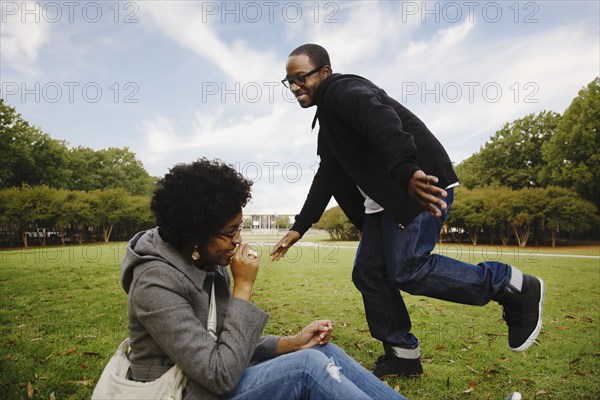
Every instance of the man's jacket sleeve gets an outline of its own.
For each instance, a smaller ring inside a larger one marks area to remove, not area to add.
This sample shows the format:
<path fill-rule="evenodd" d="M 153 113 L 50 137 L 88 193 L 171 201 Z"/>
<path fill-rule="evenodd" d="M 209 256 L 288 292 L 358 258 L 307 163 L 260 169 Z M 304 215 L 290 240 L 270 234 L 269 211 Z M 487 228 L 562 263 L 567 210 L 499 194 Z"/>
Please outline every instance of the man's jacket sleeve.
<path fill-rule="evenodd" d="M 319 220 L 331 198 L 332 197 L 331 186 L 328 182 L 327 169 L 326 163 L 322 161 L 314 177 L 308 194 L 304 204 L 299 214 L 295 218 L 295 222 L 291 228 L 291 230 L 297 231 L 302 235 L 315 223 Z"/>

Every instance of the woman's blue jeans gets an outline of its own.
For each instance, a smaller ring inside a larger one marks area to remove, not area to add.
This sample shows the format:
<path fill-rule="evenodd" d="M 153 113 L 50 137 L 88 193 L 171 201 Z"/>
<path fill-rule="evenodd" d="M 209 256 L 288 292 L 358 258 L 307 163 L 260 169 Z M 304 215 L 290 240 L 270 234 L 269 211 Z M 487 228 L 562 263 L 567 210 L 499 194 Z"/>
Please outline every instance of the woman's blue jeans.
<path fill-rule="evenodd" d="M 235 391 L 226 399 L 237 400 L 260 400 L 264 399 L 275 400 L 328 399 L 335 400 L 388 399 L 392 400 L 405 398 L 360 365 L 333 343 L 308 349 L 286 354 L 259 363 L 247 369 Z"/>
<path fill-rule="evenodd" d="M 399 289 L 414 295 L 421 295 L 463 304 L 478 305 L 487 304 L 510 281 L 511 269 L 509 265 L 498 262 L 485 262 L 475 265 L 437 254 L 431 254 L 439 237 L 441 227 L 449 212 L 454 198 L 453 189 L 448 189 L 446 201 L 448 207 L 440 219 L 425 211 L 421 213 L 402 230 L 386 211 L 365 215 L 365 220 L 352 274 L 353 282 L 362 295 L 365 308 L 366 317 L 372 336 L 387 345 L 411 349 L 418 347 L 418 340 L 411 332 L 411 322 L 409 314 Z"/>

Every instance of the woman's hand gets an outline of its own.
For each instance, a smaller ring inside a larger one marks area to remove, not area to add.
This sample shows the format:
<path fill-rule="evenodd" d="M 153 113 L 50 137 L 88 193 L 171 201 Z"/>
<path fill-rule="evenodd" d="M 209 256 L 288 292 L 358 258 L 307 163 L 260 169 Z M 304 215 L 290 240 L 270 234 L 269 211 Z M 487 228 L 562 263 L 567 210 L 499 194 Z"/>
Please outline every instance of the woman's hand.
<path fill-rule="evenodd" d="M 230 264 L 231 271 L 234 281 L 232 296 L 248 301 L 249 301 L 253 286 L 257 276 L 259 267 L 259 258 L 257 253 L 246 243 L 241 243 L 236 250 Z"/>
<path fill-rule="evenodd" d="M 277 348 L 277 353 L 282 354 L 313 347 L 316 345 L 324 345 L 329 341 L 333 328 L 333 322 L 330 320 L 318 320 L 313 322 L 304 328 L 297 335 L 284 337 L 279 340 Z"/>

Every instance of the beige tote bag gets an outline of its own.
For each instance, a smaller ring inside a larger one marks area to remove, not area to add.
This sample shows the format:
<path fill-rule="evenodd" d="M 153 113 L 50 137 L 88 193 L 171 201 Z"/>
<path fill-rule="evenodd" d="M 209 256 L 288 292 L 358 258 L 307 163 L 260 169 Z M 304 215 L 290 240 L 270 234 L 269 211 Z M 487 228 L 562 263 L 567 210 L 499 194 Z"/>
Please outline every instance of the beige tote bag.
<path fill-rule="evenodd" d="M 183 390 L 187 382 L 187 378 L 181 369 L 176 365 L 171 368 L 156 380 L 149 382 L 139 382 L 130 380 L 126 378 L 130 364 L 127 354 L 129 346 L 129 339 L 125 339 L 119 346 L 117 350 L 104 369 L 96 386 L 92 395 L 92 400 L 137 400 L 141 399 L 154 400 L 181 400 Z"/>

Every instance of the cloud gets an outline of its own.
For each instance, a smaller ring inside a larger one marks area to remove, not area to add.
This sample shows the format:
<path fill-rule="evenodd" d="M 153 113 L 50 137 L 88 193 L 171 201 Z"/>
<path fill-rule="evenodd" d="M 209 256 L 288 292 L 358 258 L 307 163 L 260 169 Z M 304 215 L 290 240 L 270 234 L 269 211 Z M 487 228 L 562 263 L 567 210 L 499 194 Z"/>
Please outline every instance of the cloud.
<path fill-rule="evenodd" d="M 101 109 L 101 103 L 95 106 L 98 115 L 114 115 L 115 124 L 138 134 L 122 141 L 136 152 L 153 175 L 163 175 L 167 166 L 205 156 L 236 163 L 250 174 L 257 163 L 262 169 L 262 179 L 256 182 L 253 208 L 265 210 L 275 207 L 297 213 L 310 184 L 311 167 L 316 160 L 316 133 L 309 133 L 314 110 L 302 110 L 295 104 L 290 104 L 276 92 L 276 99 L 268 99 L 266 82 L 282 75 L 286 55 L 297 45 L 308 42 L 321 43 L 330 51 L 335 71 L 365 75 L 422 118 L 445 145 L 454 161 L 460 161 L 473 153 L 504 123 L 544 109 L 562 112 L 580 88 L 593 78 L 589 71 L 598 71 L 597 20 L 566 25 L 562 21 L 526 26 L 490 24 L 477 18 L 474 23 L 464 18 L 456 23 L 422 23 L 419 15 L 409 16 L 397 2 L 321 2 L 318 22 L 312 3 L 300 3 L 305 16 L 295 24 L 287 21 L 272 24 L 264 20 L 257 24 L 221 22 L 220 17 L 206 18 L 204 4 L 223 6 L 224 2 L 139 2 L 138 24 L 128 25 L 128 40 L 122 40 L 118 25 L 61 25 L 59 30 L 46 23 L 23 24 L 10 18 L 2 27 L 2 60 L 12 74 L 15 68 L 30 72 L 43 68 L 46 79 L 65 69 L 64 60 L 71 60 L 70 68 L 95 78 L 99 71 L 113 78 L 124 64 L 131 66 L 130 55 L 144 61 L 147 55 L 158 55 L 157 49 L 171 49 L 168 66 L 186 66 L 185 73 L 167 67 L 156 57 L 139 74 L 140 87 L 156 87 L 168 81 L 169 101 L 164 104 L 141 97 L 147 107 L 128 111 L 126 123 L 111 111 L 125 108 Z M 240 101 L 229 94 L 223 97 L 223 85 L 217 95 L 207 97 L 205 84 L 226 85 L 226 90 L 255 82 L 263 89 L 263 97 L 256 102 L 242 94 Z M 495 102 L 482 97 L 482 85 L 495 82 L 502 88 L 502 98 Z M 97 57 L 92 59 L 77 54 L 90 48 L 82 43 L 99 43 Z M 297 164 L 302 166 L 302 179 L 281 178 Z M 57 43 L 47 58 L 40 55 L 51 38 Z M 475 82 L 474 99 L 470 100 L 465 82 Z M 458 102 L 448 98 L 457 86 L 463 91 Z M 418 92 L 410 96 L 406 83 L 416 85 Z M 526 95 L 532 96 L 537 102 L 525 103 Z M 514 100 L 515 90 L 519 91 L 519 101 Z M 339 8 L 325 9 L 326 3 Z M 84 139 L 68 139 L 77 144 Z M 84 127 L 94 126 L 85 120 Z M 266 179 L 272 173 L 277 179 Z"/>
<path fill-rule="evenodd" d="M 134 150 L 153 175 L 163 175 L 169 165 L 206 156 L 246 166 L 248 174 L 256 163 L 267 172 L 255 185 L 253 207 L 266 210 L 275 207 L 298 212 L 310 184 L 310 169 L 316 160 L 316 132 L 309 132 L 315 109 L 308 111 L 286 101 L 275 86 L 275 99 L 269 98 L 272 82 L 283 75 L 286 56 L 295 46 L 309 42 L 321 43 L 330 51 L 335 72 L 364 74 L 423 119 L 445 146 L 455 162 L 473 154 L 504 123 L 546 109 L 561 112 L 599 70 L 598 7 L 587 2 L 540 2 L 535 24 L 514 23 L 513 3 L 488 2 L 504 9 L 503 18 L 495 24 L 481 17 L 483 5 L 476 6 L 474 19 L 468 18 L 466 4 L 453 2 L 344 1 L 340 2 L 229 2 L 155 1 L 122 3 L 120 20 L 133 10 L 125 6 L 135 4 L 138 23 L 114 23 L 115 2 L 103 3 L 104 17 L 101 23 L 90 23 L 77 15 L 77 23 L 66 23 L 67 14 L 55 25 L 29 15 L 25 24 L 19 15 L 9 15 L 11 6 L 39 10 L 41 2 L 1 2 L 4 20 L 0 32 L 3 79 L 24 82 L 29 89 L 36 82 L 106 81 L 104 100 L 112 97 L 113 82 L 135 79 L 140 88 L 137 105 L 105 101 L 93 104 L 61 102 L 20 102 L 17 109 L 34 123 L 65 137 L 70 143 L 100 147 L 112 146 L 119 131 L 118 143 Z M 248 21 L 252 14 L 242 15 L 207 14 L 207 7 L 251 9 L 259 5 L 264 15 L 256 24 Z M 497 83 L 503 92 L 501 98 L 492 102 L 481 93 L 485 83 Z M 300 164 L 304 173 L 297 182 L 290 176 L 282 180 L 287 162 Z M 441 17 L 450 17 L 458 6 L 463 15 L 453 24 L 429 12 L 437 6 Z M 302 19 L 294 20 L 292 6 L 282 15 L 285 4 L 302 7 Z M 255 102 L 252 97 L 255 85 L 263 90 L 263 97 Z M 532 11 L 521 4 L 520 22 Z M 266 4 L 274 4 L 274 22 L 267 13 Z M 463 89 L 458 102 L 451 99 L 455 88 Z M 219 92 L 211 96 L 207 89 L 217 84 Z M 416 84 L 417 93 L 409 93 L 407 84 Z M 477 83 L 470 98 L 468 82 Z M 66 14 L 66 4 L 57 3 Z M 84 106 L 89 113 L 76 112 Z M 525 102 L 526 96 L 538 102 Z M 266 179 L 271 173 L 278 179 Z"/>
<path fill-rule="evenodd" d="M 472 43 L 462 51 L 467 55 L 460 69 L 446 75 L 445 79 L 439 80 L 441 85 L 458 82 L 463 90 L 461 101 L 456 105 L 442 99 L 439 105 L 428 102 L 417 103 L 417 108 L 427 119 L 431 128 L 443 142 L 454 161 L 461 161 L 477 151 L 486 140 L 505 123 L 545 109 L 562 113 L 576 95 L 578 90 L 593 79 L 594 70 L 598 70 L 598 41 L 589 37 L 582 26 L 558 26 L 522 37 L 489 42 Z M 468 89 L 464 82 L 475 82 L 473 101 L 468 100 Z M 500 97 L 494 94 L 496 89 L 502 90 Z M 430 88 L 433 82 L 427 82 Z M 485 87 L 489 89 L 486 96 Z"/>
<path fill-rule="evenodd" d="M 166 161 L 171 165 L 181 162 L 189 162 L 200 157 L 218 158 L 233 166 L 247 178 L 254 181 L 253 200 L 247 207 L 247 212 L 275 212 L 292 214 L 297 213 L 309 187 L 317 167 L 318 158 L 316 154 L 316 133 L 309 132 L 312 113 L 305 110 L 302 116 L 296 115 L 298 106 L 294 104 L 274 104 L 269 113 L 258 117 L 248 114 L 230 123 L 222 124 L 227 114 L 226 105 L 214 113 L 207 113 L 197 110 L 193 121 L 180 123 L 162 115 L 142 122 L 139 129 L 143 137 L 135 150 L 144 160 L 151 174 L 161 176 L 167 171 L 163 170 Z"/>
<path fill-rule="evenodd" d="M 561 112 L 576 94 L 593 76 L 580 80 L 597 67 L 598 40 L 589 35 L 590 26 L 544 25 L 516 34 L 489 37 L 498 26 L 479 20 L 473 22 L 466 19 L 454 24 L 424 24 L 411 20 L 399 25 L 402 10 L 388 3 L 357 2 L 343 4 L 339 11 L 339 23 L 316 24 L 308 19 L 285 25 L 287 40 L 294 43 L 282 53 L 287 54 L 294 46 L 308 42 L 320 43 L 330 51 L 335 68 L 338 72 L 365 74 L 423 119 L 445 146 L 454 162 L 458 162 L 479 150 L 479 146 L 504 123 L 547 108 Z M 146 152 L 158 160 L 204 155 L 216 156 L 248 168 L 248 174 L 257 163 L 264 172 L 274 165 L 272 172 L 279 177 L 286 163 L 297 162 L 302 165 L 303 177 L 297 182 L 269 181 L 264 173 L 255 185 L 252 209 L 298 212 L 310 184 L 310 167 L 315 161 L 316 134 L 308 134 L 313 113 L 283 102 L 261 102 L 257 105 L 227 101 L 205 103 L 195 111 L 193 121 L 182 126 L 163 116 L 147 121 L 143 128 L 147 141 Z M 162 16 L 161 29 L 180 44 L 220 66 L 221 70 L 232 78 L 244 73 L 246 66 L 266 60 L 270 63 L 277 58 L 270 51 L 252 47 L 241 41 L 228 43 L 218 36 L 224 32 L 208 23 L 202 24 L 185 23 L 176 16 L 185 13 L 190 20 L 202 18 L 197 8 L 185 2 L 177 11 L 154 12 Z M 418 92 L 408 96 L 408 84 L 415 84 Z M 197 38 L 203 35 L 208 39 L 199 44 Z M 281 61 L 272 64 L 281 69 Z M 269 67 L 263 63 L 260 69 Z"/>
<path fill-rule="evenodd" d="M 314 17 L 301 20 L 299 24 L 287 24 L 288 31 L 286 35 L 289 40 L 294 40 L 296 46 L 308 42 L 317 43 L 325 47 L 330 54 L 334 70 L 343 71 L 351 66 L 364 65 L 372 65 L 385 61 L 385 57 L 395 54 L 404 39 L 399 33 L 406 33 L 418 28 L 416 24 L 399 24 L 400 16 L 400 9 L 391 2 L 360 2 L 329 3 L 333 8 L 321 10 L 319 23 L 315 23 Z"/>
<path fill-rule="evenodd" d="M 247 113 L 227 122 L 228 106 L 223 104 L 218 110 L 209 112 L 197 110 L 194 119 L 188 123 L 182 122 L 178 123 L 167 117 L 162 115 L 143 121 L 138 129 L 144 137 L 142 153 L 155 162 L 171 158 L 187 153 L 204 154 L 213 152 L 222 158 L 228 157 L 230 161 L 274 161 L 283 162 L 290 157 L 302 157 L 303 151 L 310 150 L 314 155 L 316 135 L 309 135 L 310 122 L 307 118 L 302 124 L 293 115 L 296 104 L 275 104 L 267 114 L 258 116 Z"/>
<path fill-rule="evenodd" d="M 520 43 L 507 44 L 505 51 L 499 53 L 497 60 L 509 60 L 497 74 L 508 81 L 518 78 L 522 85 L 528 82 L 534 83 L 539 90 L 534 96 L 532 91 L 522 90 L 519 97 L 513 96 L 514 100 L 522 101 L 528 96 L 533 99 L 539 99 L 538 106 L 547 107 L 559 107 L 555 111 L 562 112 L 577 94 L 577 90 L 591 81 L 599 72 L 599 60 L 600 54 L 599 39 L 590 37 L 582 25 L 571 25 L 559 26 L 542 33 L 531 35 Z"/>
<path fill-rule="evenodd" d="M 230 78 L 238 80 L 242 77 L 248 81 L 259 80 L 266 76 L 276 76 L 281 69 L 276 61 L 276 55 L 274 51 L 267 49 L 255 49 L 245 40 L 237 38 L 229 43 L 222 39 L 217 28 L 223 29 L 224 24 L 218 25 L 218 18 L 209 18 L 206 9 L 207 5 L 217 5 L 219 3 L 205 2 L 145 2 L 141 10 L 146 18 L 140 18 L 152 30 L 158 29 L 170 39 L 216 66 Z"/>
<path fill-rule="evenodd" d="M 50 39 L 50 24 L 39 18 L 41 11 L 41 5 L 36 2 L 26 1 L 24 2 L 2 2 L 2 18 L 0 34 L 0 40 L 2 47 L 2 51 L 0 56 L 5 63 L 4 65 L 26 75 L 36 75 L 39 71 L 36 64 L 39 53 Z M 24 10 L 28 10 L 28 14 L 24 14 Z"/>
<path fill-rule="evenodd" d="M 427 40 L 418 40 L 410 42 L 403 56 L 409 58 L 415 58 L 420 61 L 427 61 L 432 59 L 431 54 L 435 54 L 438 57 L 448 57 L 449 53 L 457 49 L 465 41 L 475 25 L 473 22 L 465 21 L 457 25 L 438 30 Z M 420 62 L 419 66 L 424 66 Z"/>

